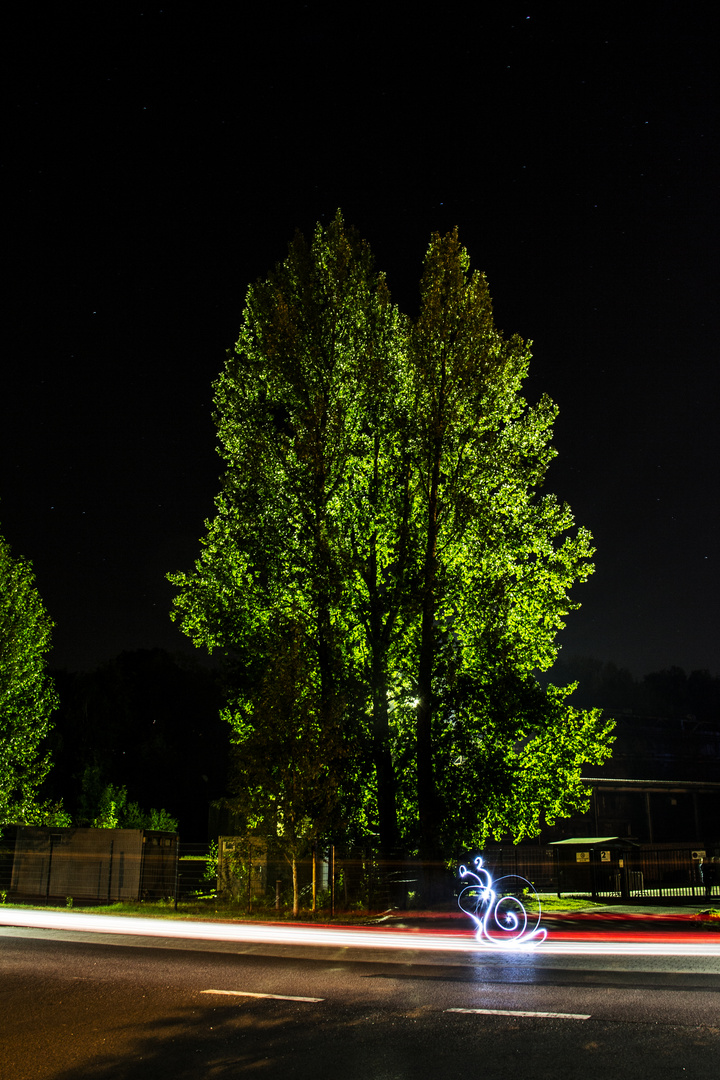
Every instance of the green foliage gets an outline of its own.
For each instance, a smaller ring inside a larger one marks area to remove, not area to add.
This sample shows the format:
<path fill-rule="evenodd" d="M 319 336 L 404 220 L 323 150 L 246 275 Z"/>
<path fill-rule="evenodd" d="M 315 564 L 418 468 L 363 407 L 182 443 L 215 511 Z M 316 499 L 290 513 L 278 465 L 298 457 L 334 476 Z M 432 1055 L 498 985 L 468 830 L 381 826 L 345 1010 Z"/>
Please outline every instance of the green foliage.
<path fill-rule="evenodd" d="M 101 791 L 98 803 L 97 814 L 91 823 L 93 827 L 115 829 L 120 826 L 120 814 L 125 814 L 127 795 L 126 789 L 108 784 Z"/>
<path fill-rule="evenodd" d="M 519 840 L 539 834 L 542 825 L 587 809 L 590 793 L 581 780 L 583 763 L 601 764 L 607 757 L 613 722 L 602 720 L 600 710 L 577 711 L 566 702 L 568 691 L 550 686 L 546 692 L 541 691 L 534 679 L 512 676 L 514 686 L 506 687 L 498 702 L 499 679 L 486 695 L 484 702 L 462 703 L 447 724 L 437 723 L 437 781 L 445 812 L 440 827 L 444 850 L 458 852 L 465 847 L 482 847 L 491 834 L 497 839 L 510 835 Z"/>
<path fill-rule="evenodd" d="M 215 385 L 216 422 L 226 469 L 222 491 L 194 574 L 172 574 L 169 579 L 179 587 L 173 616 L 197 645 L 252 651 L 256 633 L 277 614 L 294 619 L 298 613 L 319 619 L 316 649 L 326 683 L 330 678 L 333 621 L 343 615 L 338 596 L 337 534 L 343 519 L 348 463 L 361 452 L 363 419 L 357 403 L 357 383 L 391 312 L 383 279 L 372 275 L 368 247 L 352 232 L 346 233 L 339 215 L 325 233 L 319 225 L 310 248 L 299 234 L 291 244 L 288 257 L 267 280 L 249 288 L 239 342 Z"/>
<path fill-rule="evenodd" d="M 589 752 L 603 759 L 607 735 L 596 712 L 581 716 L 559 704 L 563 695 L 540 691 L 534 674 L 551 666 L 557 653 L 555 637 L 572 607 L 570 588 L 591 574 L 592 539 L 585 528 L 572 533 L 571 510 L 540 490 L 555 451 L 550 442 L 556 409 L 546 396 L 530 407 L 520 393 L 530 360 L 529 347 L 517 336 L 506 341 L 495 328 L 485 276 L 472 272 L 456 231 L 430 241 L 421 282 L 421 309 L 409 339 L 409 360 L 414 385 L 415 461 L 419 480 L 416 516 L 423 539 L 422 608 L 415 659 L 418 842 L 422 852 L 434 857 L 471 835 L 479 844 L 489 832 L 512 834 L 516 840 L 538 833 L 542 815 L 549 820 L 585 799 L 579 768 Z"/>
<path fill-rule="evenodd" d="M 49 827 L 67 827 L 73 824 L 72 816 L 63 806 L 61 801 L 53 803 L 48 801 L 34 803 L 36 804 L 27 810 L 24 816 L 24 824 Z"/>
<path fill-rule="evenodd" d="M 154 831 L 178 832 L 179 822 L 171 813 L 164 809 L 150 808 L 145 817 L 146 824 L 141 827 Z"/>
<path fill-rule="evenodd" d="M 583 762 L 600 763 L 609 753 L 610 730 L 596 710 L 578 711 L 566 702 L 573 687 L 541 689 L 535 676 L 553 665 L 556 635 L 574 606 L 569 590 L 592 572 L 592 537 L 542 485 L 555 452 L 550 442 L 556 409 L 546 396 L 530 406 L 520 394 L 530 360 L 529 346 L 517 337 L 506 339 L 495 328 L 487 281 L 471 268 L 456 233 L 432 237 L 422 274 L 420 315 L 413 324 L 392 306 L 384 278 L 373 270 L 370 251 L 338 214 L 327 228 L 318 225 L 310 244 L 297 235 L 284 262 L 248 291 L 240 338 L 215 386 L 216 419 L 226 475 L 193 573 L 168 575 L 177 588 L 173 616 L 196 644 L 222 650 L 228 663 L 228 719 L 233 731 L 236 800 L 249 825 L 262 821 L 279 835 L 291 859 L 328 825 L 375 836 L 389 853 L 399 842 L 430 857 L 509 832 L 517 839 L 538 833 L 541 823 L 580 808 L 587 796 L 579 777 Z"/>
<path fill-rule="evenodd" d="M 97 828 L 150 830 L 176 832 L 178 828 L 178 821 L 166 810 L 152 808 L 148 811 L 142 810 L 137 802 L 128 802 L 127 787 L 104 782 L 99 766 L 87 766 L 83 773 L 81 799 L 77 823 Z"/>
<path fill-rule="evenodd" d="M 50 756 L 41 748 L 51 725 L 51 714 L 58 704 L 54 686 L 45 669 L 46 655 L 50 648 L 52 623 L 45 610 L 37 590 L 32 564 L 20 557 L 13 557 L 6 541 L 0 536 L 0 822 L 31 822 L 40 812 L 37 795 L 38 789 L 50 768 Z"/>
<path fill-rule="evenodd" d="M 205 858 L 206 866 L 206 870 L 203 876 L 204 881 L 214 881 L 217 879 L 219 854 L 217 841 L 210 841 L 208 852 Z"/>
<path fill-rule="evenodd" d="M 243 787 L 249 815 L 254 815 L 251 791 L 261 800 L 265 784 L 274 817 L 282 802 L 287 851 L 301 842 L 300 821 L 311 820 L 302 835 L 317 833 L 316 814 L 326 821 L 337 796 L 336 748 L 343 737 L 339 720 L 358 718 L 353 708 L 355 653 L 362 635 L 348 610 L 343 588 L 348 572 L 346 541 L 352 530 L 353 501 L 348 494 L 354 464 L 366 457 L 366 417 L 356 389 L 391 336 L 397 313 L 390 307 L 383 278 L 373 273 L 369 249 L 337 216 L 326 231 L 319 226 L 310 245 L 299 234 L 273 275 L 249 289 L 239 341 L 215 387 L 216 418 L 226 470 L 222 490 L 194 573 L 169 576 L 178 587 L 174 616 L 197 645 L 224 649 L 234 668 L 227 716 L 243 754 L 237 755 L 243 775 L 263 775 L 263 756 L 272 741 L 273 671 L 284 688 L 277 708 L 287 723 L 298 721 L 300 737 L 273 744 L 273 751 L 288 756 L 286 777 L 281 781 L 277 771 Z M 313 805 L 301 809 L 299 779 L 304 768 L 315 784 L 305 784 Z M 291 707 L 286 690 L 295 687 L 299 701 Z M 287 665 L 282 658 L 283 642 L 292 642 Z M 330 754 L 328 767 L 314 758 Z"/>

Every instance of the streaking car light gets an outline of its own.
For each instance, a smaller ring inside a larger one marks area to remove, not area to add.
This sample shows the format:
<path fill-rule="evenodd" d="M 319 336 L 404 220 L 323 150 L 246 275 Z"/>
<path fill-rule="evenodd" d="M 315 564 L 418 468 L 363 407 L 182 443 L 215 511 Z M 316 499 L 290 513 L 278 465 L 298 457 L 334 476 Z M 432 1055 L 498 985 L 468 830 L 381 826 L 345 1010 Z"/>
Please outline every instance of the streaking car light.
<path fill-rule="evenodd" d="M 436 934 L 410 930 L 389 930 L 372 927 L 358 928 L 256 923 L 232 923 L 149 919 L 140 917 L 91 915 L 69 912 L 15 909 L 0 905 L 0 925 L 15 927 L 172 939 L 187 939 L 287 946 L 376 949 L 457 953 L 490 954 L 499 951 L 497 946 L 485 941 L 478 942 L 472 932 Z M 720 957 L 720 939 L 695 943 L 671 941 L 645 942 L 619 941 L 615 938 L 587 941 L 546 941 L 541 955 L 564 955 L 705 956 Z M 514 948 L 518 953 L 534 951 L 534 944 L 517 943 Z"/>

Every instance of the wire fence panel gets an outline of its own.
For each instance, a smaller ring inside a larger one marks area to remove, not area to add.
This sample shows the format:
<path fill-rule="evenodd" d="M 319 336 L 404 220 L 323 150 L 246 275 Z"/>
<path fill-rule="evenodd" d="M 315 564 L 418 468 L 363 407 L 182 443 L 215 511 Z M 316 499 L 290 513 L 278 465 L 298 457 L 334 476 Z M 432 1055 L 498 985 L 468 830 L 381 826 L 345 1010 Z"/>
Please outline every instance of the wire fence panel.
<path fill-rule="evenodd" d="M 34 897 L 47 902 L 53 897 L 91 898 L 98 902 L 135 896 L 147 898 L 175 896 L 177 901 L 206 896 L 216 891 L 217 845 L 180 843 L 171 834 L 86 830 L 88 836 L 69 835 L 80 830 L 43 830 L 7 825 L 0 836 L 0 903 Z M 706 900 L 717 907 L 720 897 L 720 853 L 684 847 L 644 844 L 613 851 L 592 848 L 560 851 L 550 846 L 491 846 L 482 851 L 483 862 L 496 884 L 505 878 L 510 890 L 627 901 Z M 319 907 L 360 908 L 375 912 L 415 908 L 423 894 L 423 866 L 413 858 L 382 862 L 371 850 L 328 854 L 317 849 L 314 868 L 311 855 L 298 866 L 302 907 L 309 907 L 314 893 Z M 228 865 L 238 875 L 238 899 L 275 905 L 289 903 L 293 893 L 289 866 L 253 849 L 251 861 Z M 437 866 L 443 880 L 441 891 L 450 905 L 461 884 L 451 865 Z"/>
<path fill-rule="evenodd" d="M 201 895 L 215 889 L 216 883 L 216 878 L 213 872 L 211 850 L 208 844 L 193 844 L 180 842 L 179 848 L 177 894 L 178 899 Z"/>

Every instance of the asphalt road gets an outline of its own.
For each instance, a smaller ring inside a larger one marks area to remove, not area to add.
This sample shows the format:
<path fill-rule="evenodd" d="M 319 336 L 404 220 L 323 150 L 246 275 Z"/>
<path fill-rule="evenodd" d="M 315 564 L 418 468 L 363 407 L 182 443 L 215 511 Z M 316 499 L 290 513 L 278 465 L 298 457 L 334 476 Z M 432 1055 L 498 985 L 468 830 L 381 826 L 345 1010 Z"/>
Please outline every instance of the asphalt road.
<path fill-rule="evenodd" d="M 697 954 L 662 956 L 479 952 L 452 953 L 157 939 L 2 926 L 0 930 L 0 1077 L 4 1080 L 205 1080 L 227 1080 L 241 1076 L 357 1080 L 459 1080 L 463 1077 L 601 1080 L 686 1077 L 717 1080 L 720 1073 L 720 957 Z"/>

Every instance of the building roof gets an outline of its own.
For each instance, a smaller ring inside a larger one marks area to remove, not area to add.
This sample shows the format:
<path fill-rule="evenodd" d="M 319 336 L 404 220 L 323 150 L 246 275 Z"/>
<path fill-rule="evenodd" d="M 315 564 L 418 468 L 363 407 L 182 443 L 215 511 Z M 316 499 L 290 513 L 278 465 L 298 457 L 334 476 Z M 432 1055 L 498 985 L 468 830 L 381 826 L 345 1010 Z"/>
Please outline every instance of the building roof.
<path fill-rule="evenodd" d="M 582 837 L 568 838 L 563 840 L 550 842 L 548 846 L 576 846 L 589 847 L 610 846 L 627 848 L 630 847 L 638 847 L 639 845 L 626 837 L 615 836 L 603 837 L 596 837 Z"/>
<path fill-rule="evenodd" d="M 610 837 L 586 837 L 572 838 L 551 842 L 550 846 L 565 845 L 584 845 L 588 846 L 603 843 L 607 843 L 624 839 L 617 836 Z"/>
<path fill-rule="evenodd" d="M 591 785 L 631 786 L 642 787 L 703 789 L 720 789 L 720 781 L 679 780 L 621 778 L 595 777 L 582 777 L 582 782 Z"/>

